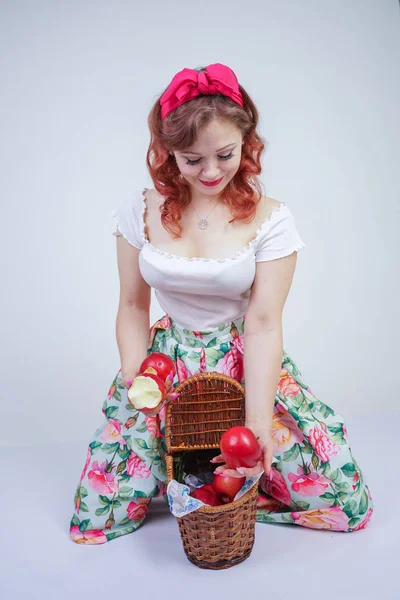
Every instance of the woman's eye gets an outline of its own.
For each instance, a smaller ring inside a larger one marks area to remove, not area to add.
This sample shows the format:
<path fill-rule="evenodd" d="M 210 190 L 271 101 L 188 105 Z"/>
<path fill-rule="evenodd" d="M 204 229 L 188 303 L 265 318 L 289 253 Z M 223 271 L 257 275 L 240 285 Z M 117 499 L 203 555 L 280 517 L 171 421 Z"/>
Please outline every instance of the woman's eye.
<path fill-rule="evenodd" d="M 227 160 L 233 157 L 234 156 L 232 152 L 231 152 L 227 155 L 223 156 L 219 156 L 217 157 L 223 160 Z M 199 163 L 201 159 L 198 159 L 193 161 L 189 159 L 185 159 L 187 160 L 187 163 L 185 164 L 191 165 L 195 165 Z"/>

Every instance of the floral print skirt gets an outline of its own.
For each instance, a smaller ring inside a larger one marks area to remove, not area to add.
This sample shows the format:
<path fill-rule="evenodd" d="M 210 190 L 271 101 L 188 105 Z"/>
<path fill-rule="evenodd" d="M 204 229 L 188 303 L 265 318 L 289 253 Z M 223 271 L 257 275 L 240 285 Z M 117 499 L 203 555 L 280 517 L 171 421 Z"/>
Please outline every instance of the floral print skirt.
<path fill-rule="evenodd" d="M 365 528 L 373 513 L 373 502 L 363 474 L 352 453 L 343 418 L 313 394 L 293 360 L 283 351 L 280 381 L 276 393 L 272 429 L 275 444 L 272 482 L 263 474 L 259 481 L 256 518 L 258 522 L 293 524 L 315 529 L 350 532 Z M 74 542 L 84 544 L 101 544 L 134 531 L 144 523 L 152 498 L 166 497 L 167 475 L 164 458 L 166 452 L 165 437 L 165 405 L 157 416 L 146 417 L 129 404 L 120 369 L 114 379 L 102 406 L 103 421 L 92 437 L 74 498 L 74 508 L 69 534 Z M 183 328 L 166 314 L 152 326 L 149 333 L 148 353 L 159 351 L 172 356 L 177 368 L 174 386 L 190 376 L 203 371 L 216 371 L 233 377 L 245 387 L 244 372 L 244 338 L 245 316 L 212 330 L 194 331 Z"/>

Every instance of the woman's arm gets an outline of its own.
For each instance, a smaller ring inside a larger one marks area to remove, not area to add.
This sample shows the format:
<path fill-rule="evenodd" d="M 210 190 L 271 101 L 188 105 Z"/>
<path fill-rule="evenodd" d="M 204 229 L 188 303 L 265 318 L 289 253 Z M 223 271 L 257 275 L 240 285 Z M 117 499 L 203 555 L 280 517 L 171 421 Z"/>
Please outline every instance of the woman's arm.
<path fill-rule="evenodd" d="M 151 287 L 144 281 L 139 268 L 138 260 L 140 250 L 131 244 L 123 237 L 117 237 L 117 253 L 120 288 L 119 306 L 116 321 L 116 334 L 121 363 L 124 386 L 129 379 L 133 379 L 137 374 L 141 363 L 147 355 L 150 324 L 150 315 Z"/>
<path fill-rule="evenodd" d="M 281 328 L 276 330 L 268 329 L 265 324 L 260 324 L 257 331 L 246 332 L 247 324 L 246 316 L 244 340 L 244 358 L 246 401 L 245 411 L 247 427 L 260 426 L 265 430 L 271 432 L 274 402 L 280 378 L 283 345 Z"/>
<path fill-rule="evenodd" d="M 147 352 L 149 337 L 149 312 L 134 305 L 124 304 L 120 303 L 116 320 L 116 335 L 120 358 L 123 379 L 128 378 L 133 379 L 138 373 L 140 365 L 147 356 Z"/>
<path fill-rule="evenodd" d="M 282 316 L 284 305 L 292 283 L 297 259 L 297 252 L 293 252 L 291 255 L 278 259 L 256 263 L 256 276 L 252 287 L 248 309 L 246 315 L 244 330 L 244 360 L 246 399 L 246 424 L 259 426 L 271 432 L 274 401 L 279 382 L 282 360 L 283 343 L 282 338 Z"/>

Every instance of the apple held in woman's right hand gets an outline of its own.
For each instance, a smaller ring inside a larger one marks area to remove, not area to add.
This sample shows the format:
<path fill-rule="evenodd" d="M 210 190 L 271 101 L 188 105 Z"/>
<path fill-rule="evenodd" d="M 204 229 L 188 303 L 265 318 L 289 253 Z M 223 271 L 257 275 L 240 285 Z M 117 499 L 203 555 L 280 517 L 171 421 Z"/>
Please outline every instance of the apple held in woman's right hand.
<path fill-rule="evenodd" d="M 158 413 L 164 400 L 166 393 L 166 385 L 158 376 L 151 373 L 141 373 L 133 379 L 132 384 L 128 391 L 128 399 L 131 405 L 137 410 L 141 411 L 147 416 L 153 416 Z"/>

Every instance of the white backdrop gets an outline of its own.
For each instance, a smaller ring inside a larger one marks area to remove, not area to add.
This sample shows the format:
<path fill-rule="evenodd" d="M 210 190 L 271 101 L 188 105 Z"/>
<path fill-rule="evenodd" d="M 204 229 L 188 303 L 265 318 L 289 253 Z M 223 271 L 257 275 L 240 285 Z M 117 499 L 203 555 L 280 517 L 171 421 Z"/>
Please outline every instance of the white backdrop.
<path fill-rule="evenodd" d="M 294 1 L 254 0 L 247 10 L 238 0 L 187 5 L 178 0 L 145 2 L 34 1 L 1 2 L 1 124 L 0 177 L 2 212 L 1 376 L 2 410 L 1 445 L 18 445 L 88 440 L 103 420 L 101 406 L 120 364 L 114 330 L 119 290 L 112 211 L 137 187 L 152 186 L 144 161 L 149 139 L 146 117 L 154 101 L 178 70 L 220 62 L 230 65 L 255 102 L 261 114 L 260 132 L 268 142 L 262 178 L 268 195 L 289 204 L 306 247 L 299 252 L 297 271 L 284 313 L 284 347 L 297 364 L 314 393 L 345 416 L 398 409 L 397 378 L 399 323 L 396 313 L 399 295 L 398 242 L 399 220 L 399 8 L 397 0 L 312 0 Z M 162 309 L 153 301 L 152 321 L 162 315 Z"/>

